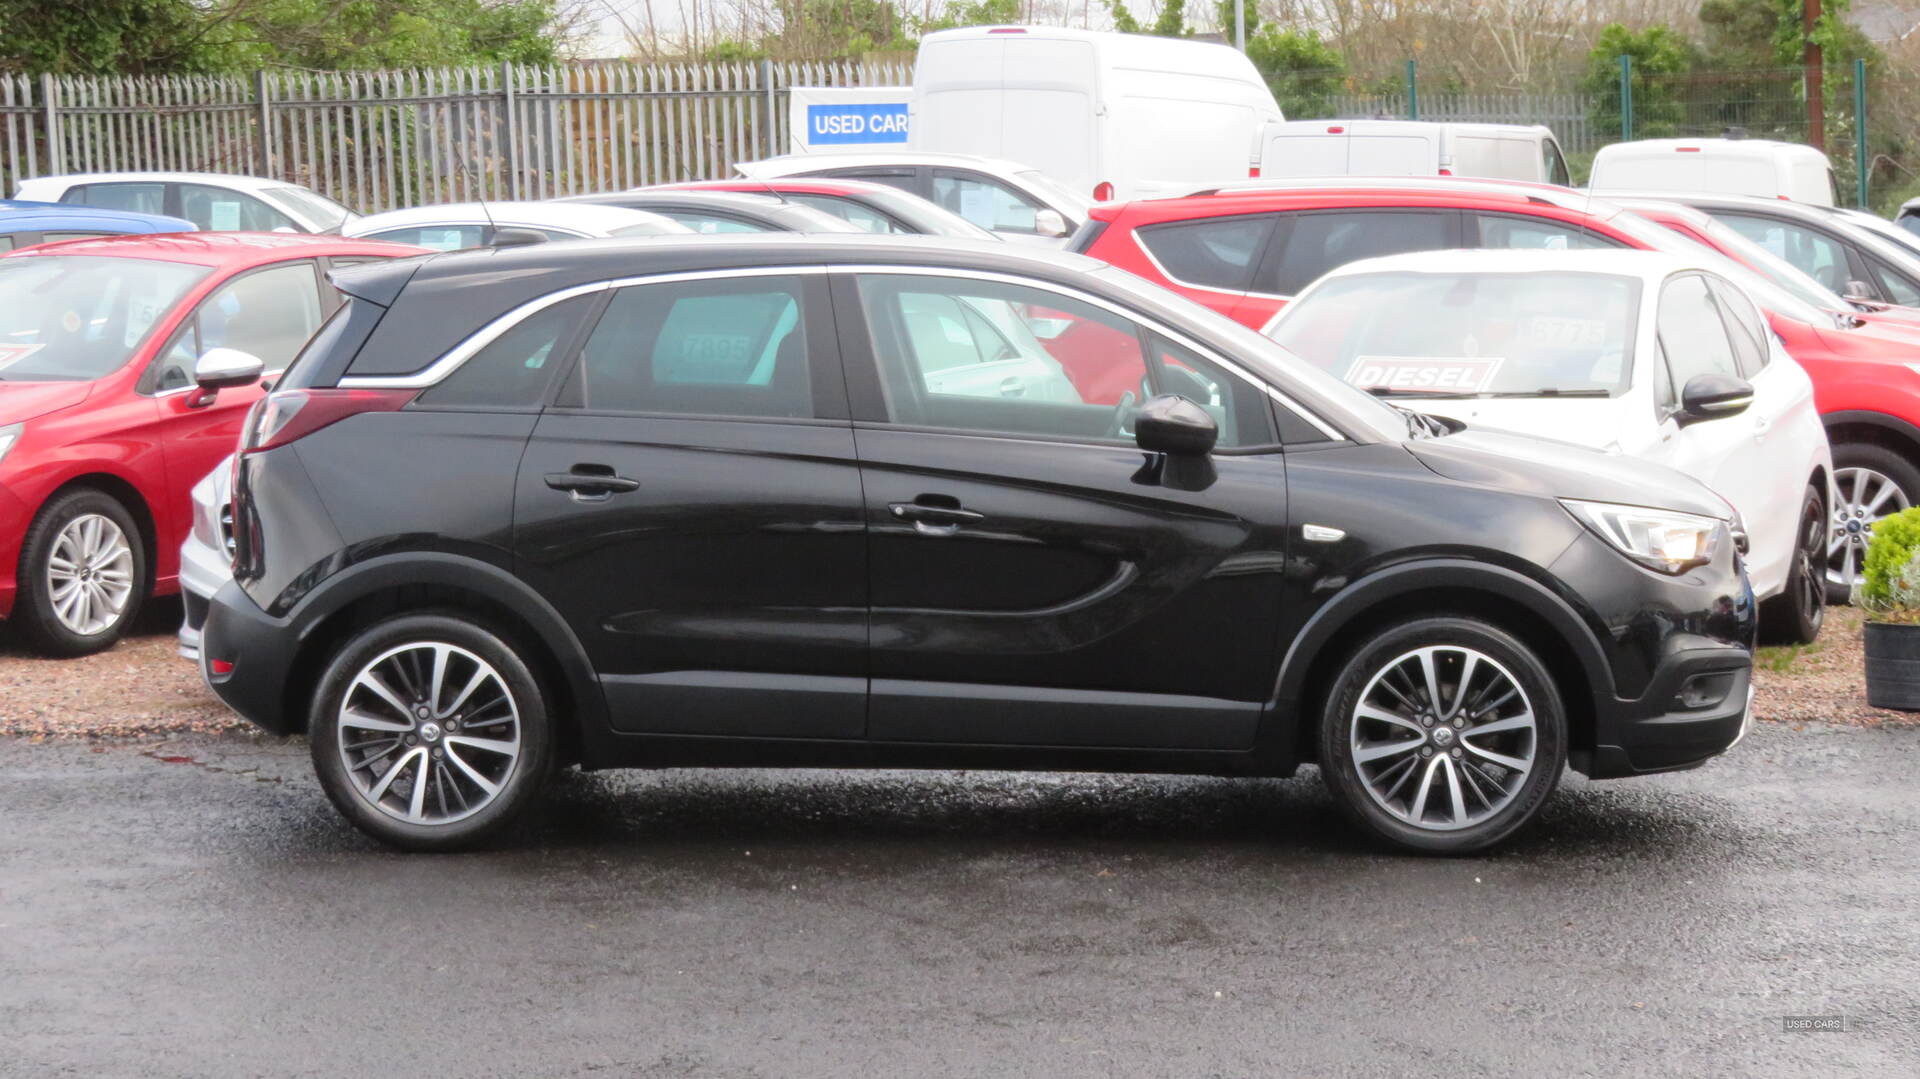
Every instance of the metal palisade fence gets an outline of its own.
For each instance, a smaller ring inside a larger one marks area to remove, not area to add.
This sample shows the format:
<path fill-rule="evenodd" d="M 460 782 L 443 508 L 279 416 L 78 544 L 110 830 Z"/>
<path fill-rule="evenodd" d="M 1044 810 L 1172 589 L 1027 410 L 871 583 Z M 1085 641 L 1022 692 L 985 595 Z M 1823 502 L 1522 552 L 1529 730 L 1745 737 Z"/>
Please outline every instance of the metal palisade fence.
<path fill-rule="evenodd" d="M 734 163 L 782 152 L 787 145 L 787 89 L 794 86 L 904 86 L 910 81 L 910 63 L 778 63 L 762 62 L 684 64 L 585 63 L 554 67 L 498 66 L 427 70 L 344 72 L 267 71 L 248 77 L 185 76 L 119 77 L 0 76 L 0 194 L 10 193 L 21 180 L 38 175 L 103 171 L 166 170 L 244 173 L 302 183 L 364 212 L 467 199 L 539 198 L 730 175 Z"/>

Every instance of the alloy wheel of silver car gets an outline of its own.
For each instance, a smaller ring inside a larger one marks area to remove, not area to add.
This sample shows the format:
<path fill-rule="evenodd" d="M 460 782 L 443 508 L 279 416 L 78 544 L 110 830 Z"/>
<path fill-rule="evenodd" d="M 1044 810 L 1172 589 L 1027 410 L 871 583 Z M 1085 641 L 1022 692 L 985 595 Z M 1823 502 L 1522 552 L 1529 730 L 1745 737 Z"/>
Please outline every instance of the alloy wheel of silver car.
<path fill-rule="evenodd" d="M 111 628 L 127 608 L 134 589 L 134 555 L 126 535 L 117 523 L 101 514 L 85 514 L 74 518 L 62 529 L 52 545 L 45 570 L 48 596 L 53 614 L 68 631 L 81 636 L 93 636 Z"/>
<path fill-rule="evenodd" d="M 1827 581 L 1842 588 L 1851 588 L 1864 561 L 1874 521 L 1909 507 L 1910 500 L 1891 477 L 1874 469 L 1863 467 L 1847 467 L 1835 469 L 1834 478 L 1838 499 L 1827 549 Z"/>
<path fill-rule="evenodd" d="M 507 682 L 493 666 L 472 651 L 444 642 L 416 641 L 389 648 L 362 666 L 349 685 L 336 714 L 339 754 L 353 788 L 364 801 L 389 817 L 415 825 L 444 825 L 467 818 L 490 804 L 510 781 L 521 758 L 521 715 Z"/>
<path fill-rule="evenodd" d="M 1527 693 L 1509 670 L 1484 652 L 1462 646 L 1442 645 L 1417 648 L 1386 662 L 1372 675 L 1357 699 L 1348 726 L 1352 763 L 1371 799 L 1398 820 L 1422 829 L 1451 832 L 1485 822 L 1513 802 L 1532 771 L 1537 745 L 1537 723 Z"/>

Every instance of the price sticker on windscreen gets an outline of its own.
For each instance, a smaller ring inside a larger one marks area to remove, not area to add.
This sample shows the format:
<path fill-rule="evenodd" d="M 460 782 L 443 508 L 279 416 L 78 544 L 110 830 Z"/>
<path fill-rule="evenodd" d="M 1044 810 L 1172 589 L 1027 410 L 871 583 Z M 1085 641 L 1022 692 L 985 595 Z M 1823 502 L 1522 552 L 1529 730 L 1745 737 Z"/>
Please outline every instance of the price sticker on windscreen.
<path fill-rule="evenodd" d="M 1441 391 L 1453 393 L 1482 393 L 1491 386 L 1503 361 L 1497 357 L 1467 357 L 1457 358 L 1361 356 L 1346 373 L 1346 382 L 1361 388 L 1394 391 Z"/>
<path fill-rule="evenodd" d="M 0 344 L 0 370 L 3 370 L 41 350 L 45 345 L 35 343 L 31 344 Z"/>

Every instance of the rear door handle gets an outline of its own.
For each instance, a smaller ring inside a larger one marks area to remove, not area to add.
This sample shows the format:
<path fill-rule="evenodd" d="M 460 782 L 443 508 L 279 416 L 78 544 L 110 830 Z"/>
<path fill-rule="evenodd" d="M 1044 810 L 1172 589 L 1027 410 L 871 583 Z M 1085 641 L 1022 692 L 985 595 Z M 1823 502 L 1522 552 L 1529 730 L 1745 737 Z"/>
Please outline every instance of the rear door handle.
<path fill-rule="evenodd" d="M 889 510 L 894 518 L 913 522 L 917 531 L 929 535 L 952 535 L 963 524 L 985 519 L 984 514 L 954 505 L 931 504 L 923 501 L 889 503 Z"/>
<path fill-rule="evenodd" d="M 627 493 L 638 489 L 642 485 L 637 480 L 612 474 L 612 469 L 606 468 L 604 472 L 587 470 L 605 468 L 605 466 L 575 466 L 574 471 L 546 474 L 543 481 L 552 489 L 568 492 L 576 501 L 603 501 L 615 493 Z"/>

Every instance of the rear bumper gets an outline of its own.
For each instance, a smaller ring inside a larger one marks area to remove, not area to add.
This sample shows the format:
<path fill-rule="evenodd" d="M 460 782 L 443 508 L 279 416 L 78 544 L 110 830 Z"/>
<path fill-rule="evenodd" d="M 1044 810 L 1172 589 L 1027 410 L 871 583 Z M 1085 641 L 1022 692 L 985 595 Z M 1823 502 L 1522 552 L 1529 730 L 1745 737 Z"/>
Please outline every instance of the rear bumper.
<path fill-rule="evenodd" d="M 1677 653 L 1657 670 L 1645 694 L 1637 701 L 1623 702 L 1610 723 L 1603 724 L 1606 736 L 1596 744 L 1587 774 L 1598 780 L 1689 769 L 1729 750 L 1749 732 L 1752 721 L 1751 654 L 1740 648 L 1703 648 Z M 1681 698 L 1688 691 L 1703 692 L 1717 699 L 1696 706 Z"/>
<path fill-rule="evenodd" d="M 289 734 L 304 727 L 304 716 L 290 710 L 285 689 L 301 639 L 285 619 L 275 619 L 259 608 L 238 584 L 229 580 L 212 596 L 201 632 L 198 662 L 203 676 L 216 695 L 242 718 L 275 734 Z"/>
<path fill-rule="evenodd" d="M 190 536 L 181 548 L 179 582 L 183 603 L 183 622 L 178 634 L 178 653 L 189 660 L 198 660 L 204 624 L 210 608 L 211 599 L 231 578 L 230 566 L 226 555 Z"/>

